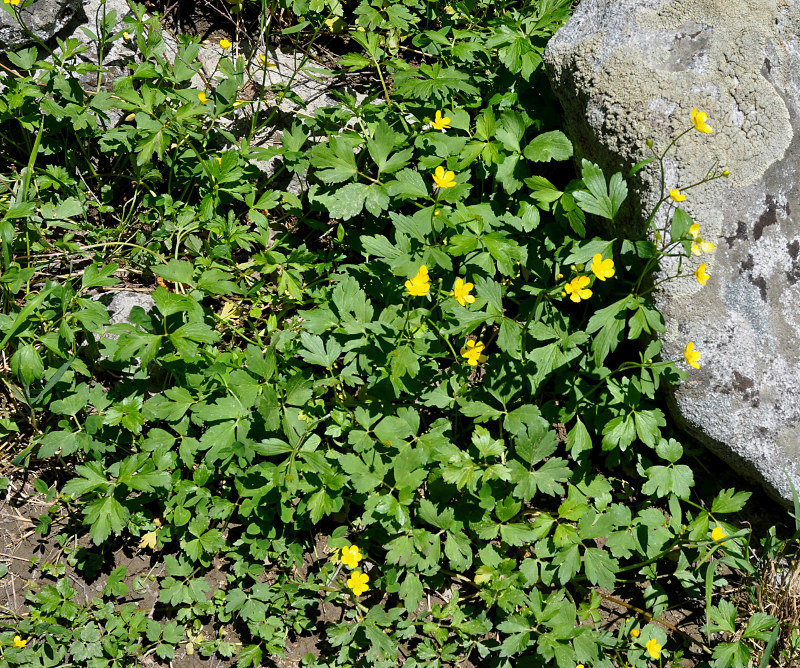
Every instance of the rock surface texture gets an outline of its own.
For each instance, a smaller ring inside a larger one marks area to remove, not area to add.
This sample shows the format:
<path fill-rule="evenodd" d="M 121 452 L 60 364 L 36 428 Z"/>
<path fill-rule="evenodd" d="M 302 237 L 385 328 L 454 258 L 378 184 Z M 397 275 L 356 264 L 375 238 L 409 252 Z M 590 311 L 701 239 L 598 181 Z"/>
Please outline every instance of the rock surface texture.
<path fill-rule="evenodd" d="M 39 0 L 33 4 L 20 10 L 21 4 L 17 6 L 6 4 L 12 12 L 0 11 L 0 47 L 4 50 L 15 49 L 36 43 L 36 38 L 46 42 L 50 40 L 57 35 L 75 19 L 78 12 L 81 8 L 81 0 Z M 22 29 L 16 17 L 16 11 L 20 14 L 22 21 L 35 38 Z"/>
<path fill-rule="evenodd" d="M 664 359 L 682 359 L 684 346 L 691 340 L 702 354 L 700 371 L 687 368 L 690 376 L 673 395 L 673 412 L 681 425 L 736 468 L 761 482 L 775 498 L 792 499 L 790 480 L 800 492 L 800 174 L 800 0 L 583 0 L 570 20 L 551 41 L 544 57 L 553 86 L 563 105 L 578 157 L 586 157 L 611 170 L 626 169 L 651 154 L 644 143 L 650 138 L 659 152 L 689 124 L 692 107 L 706 111 L 713 134 L 693 131 L 681 138 L 666 158 L 666 188 L 682 188 L 701 180 L 715 162 L 731 176 L 690 190 L 681 206 L 701 225 L 701 235 L 716 244 L 716 253 L 690 262 L 690 272 L 703 260 L 712 276 L 704 288 L 691 276 L 666 283 L 655 299 L 665 318 Z M 654 170 L 644 170 L 635 186 L 631 210 L 650 211 L 660 192 Z"/>

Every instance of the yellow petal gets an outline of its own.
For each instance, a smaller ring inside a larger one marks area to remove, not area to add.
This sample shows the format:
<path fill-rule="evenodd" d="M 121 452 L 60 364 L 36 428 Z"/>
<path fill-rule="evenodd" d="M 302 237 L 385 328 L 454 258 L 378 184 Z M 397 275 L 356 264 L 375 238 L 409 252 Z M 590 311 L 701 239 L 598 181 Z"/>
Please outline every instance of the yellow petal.
<path fill-rule="evenodd" d="M 145 548 L 153 549 L 157 548 L 157 531 L 152 531 L 145 534 L 141 537 L 139 546 L 141 550 Z"/>

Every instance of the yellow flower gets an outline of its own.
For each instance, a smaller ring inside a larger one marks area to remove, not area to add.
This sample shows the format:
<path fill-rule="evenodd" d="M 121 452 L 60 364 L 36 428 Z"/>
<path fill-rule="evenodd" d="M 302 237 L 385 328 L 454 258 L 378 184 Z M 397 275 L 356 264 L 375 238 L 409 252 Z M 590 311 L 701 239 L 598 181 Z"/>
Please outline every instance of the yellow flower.
<path fill-rule="evenodd" d="M 450 171 L 446 171 L 441 165 L 437 167 L 433 176 L 433 180 L 436 186 L 440 188 L 450 188 L 456 185 L 454 172 Z"/>
<path fill-rule="evenodd" d="M 274 62 L 268 59 L 267 59 L 265 54 L 259 54 L 259 58 L 261 62 L 261 63 L 267 67 L 274 67 L 276 66 Z"/>
<path fill-rule="evenodd" d="M 710 277 L 710 274 L 706 272 L 707 266 L 704 262 L 698 268 L 695 274 L 696 279 L 701 285 L 706 286 L 707 281 Z"/>
<path fill-rule="evenodd" d="M 347 25 L 344 20 L 340 17 L 332 17 L 324 21 L 325 25 L 331 33 L 338 34 L 344 31 Z"/>
<path fill-rule="evenodd" d="M 198 93 L 198 98 L 200 102 L 204 104 L 208 102 L 209 101 L 204 91 L 202 91 Z"/>
<path fill-rule="evenodd" d="M 483 352 L 485 348 L 485 344 L 481 342 L 476 342 L 473 340 L 468 340 L 465 348 L 460 349 L 461 356 L 465 358 L 470 366 L 477 366 L 479 362 L 481 363 L 486 362 L 488 358 Z"/>
<path fill-rule="evenodd" d="M 715 244 L 700 237 L 699 235 L 700 225 L 695 223 L 689 227 L 689 233 L 693 240 L 691 244 L 691 251 L 694 256 L 699 256 L 703 253 L 712 253 L 715 249 Z"/>
<path fill-rule="evenodd" d="M 440 110 L 436 110 L 434 121 L 431 121 L 431 126 L 435 129 L 442 131 L 451 128 L 450 123 L 451 119 L 448 117 L 442 116 L 442 112 Z"/>
<path fill-rule="evenodd" d="M 4 0 L 4 4 L 18 5 L 20 4 L 20 0 Z M 18 639 L 18 635 L 15 639 L 15 643 L 17 637 Z"/>
<path fill-rule="evenodd" d="M 577 664 L 576 668 L 585 668 L 584 665 L 585 664 Z"/>
<path fill-rule="evenodd" d="M 231 48 L 232 44 L 228 39 L 221 39 L 219 43 L 220 47 L 224 50 L 227 50 Z"/>
<path fill-rule="evenodd" d="M 717 526 L 713 530 L 711 534 L 711 538 L 715 541 L 719 541 L 727 537 L 727 535 L 721 527 Z"/>
<path fill-rule="evenodd" d="M 222 157 L 216 157 L 216 159 L 219 165 L 223 164 L 222 163 Z"/>
<path fill-rule="evenodd" d="M 632 637 L 637 638 L 640 636 L 640 630 L 636 628 L 632 628 L 634 629 L 631 629 L 630 634 Z"/>
<path fill-rule="evenodd" d="M 704 239 L 698 239 L 697 243 L 699 244 L 699 247 L 702 252 L 707 254 L 713 252 L 715 249 L 715 244 L 711 242 Z"/>
<path fill-rule="evenodd" d="M 564 291 L 570 295 L 570 298 L 573 302 L 578 303 L 582 300 L 588 300 L 592 295 L 592 291 L 587 288 L 590 281 L 589 276 L 578 276 L 564 286 Z"/>
<path fill-rule="evenodd" d="M 662 645 L 655 639 L 651 639 L 645 645 L 648 652 L 653 659 L 658 659 L 660 655 L 662 649 Z"/>
<path fill-rule="evenodd" d="M 123 33 L 123 37 L 125 40 L 129 40 L 131 39 L 131 35 L 129 32 L 125 31 Z"/>
<path fill-rule="evenodd" d="M 157 549 L 157 531 L 151 531 L 142 535 L 140 542 L 139 548 L 142 549 L 146 548 L 151 549 Z"/>
<path fill-rule="evenodd" d="M 701 355 L 699 351 L 694 350 L 694 342 L 690 341 L 685 348 L 684 355 L 686 363 L 693 367 L 693 368 L 700 369 L 700 364 L 698 363 L 701 357 Z"/>
<path fill-rule="evenodd" d="M 604 260 L 601 254 L 597 253 L 593 257 L 591 266 L 591 270 L 599 280 L 604 281 L 608 278 L 613 277 L 615 272 L 613 260 L 609 258 Z"/>
<path fill-rule="evenodd" d="M 705 133 L 710 133 L 714 130 L 706 123 L 707 117 L 707 113 L 700 111 L 693 107 L 691 114 L 691 120 L 694 127 L 699 131 Z"/>
<path fill-rule="evenodd" d="M 670 198 L 676 202 L 683 202 L 686 198 L 686 194 L 681 193 L 679 189 L 675 188 L 676 189 L 670 189 L 669 194 Z"/>
<path fill-rule="evenodd" d="M 405 286 L 411 296 L 424 296 L 428 294 L 430 290 L 430 282 L 427 266 L 425 265 L 421 265 L 416 275 L 409 280 L 405 281 Z"/>
<path fill-rule="evenodd" d="M 470 293 L 474 286 L 473 283 L 469 282 L 465 283 L 461 278 L 457 278 L 455 282 L 453 290 L 450 294 L 450 296 L 454 296 L 461 306 L 465 306 L 467 303 L 471 304 L 475 302 L 475 296 L 470 294 Z"/>
<path fill-rule="evenodd" d="M 358 564 L 362 558 L 362 556 L 358 547 L 354 545 L 350 545 L 341 549 L 341 560 L 344 565 L 352 569 L 357 568 Z"/>
<path fill-rule="evenodd" d="M 29 640 L 23 640 L 19 635 L 15 635 L 13 639 L 13 645 L 18 648 L 25 648 Z M 11 4 L 18 4 L 19 0 L 16 1 L 18 2 L 14 2 L 11 0 Z M 8 4 L 10 0 L 5 0 L 6 4 Z"/>
<path fill-rule="evenodd" d="M 704 239 L 698 236 L 691 244 L 691 251 L 694 256 L 699 256 L 704 253 L 712 253 L 715 249 L 715 244 Z"/>
<path fill-rule="evenodd" d="M 358 570 L 354 570 L 347 582 L 348 585 L 356 596 L 359 596 L 369 589 L 367 582 L 370 580 L 366 573 L 362 573 Z"/>

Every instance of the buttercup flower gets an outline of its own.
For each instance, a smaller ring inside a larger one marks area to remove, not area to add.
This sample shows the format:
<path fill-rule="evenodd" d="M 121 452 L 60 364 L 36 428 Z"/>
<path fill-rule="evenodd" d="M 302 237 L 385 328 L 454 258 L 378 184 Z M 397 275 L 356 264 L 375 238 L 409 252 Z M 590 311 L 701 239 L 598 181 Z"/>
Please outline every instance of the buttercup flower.
<path fill-rule="evenodd" d="M 20 0 L 4 0 L 4 4 L 8 4 L 15 5 L 15 6 L 20 4 Z"/>
<path fill-rule="evenodd" d="M 202 91 L 198 93 L 198 98 L 200 102 L 204 104 L 208 102 L 209 101 L 205 93 L 205 92 Z"/>
<path fill-rule="evenodd" d="M 693 240 L 691 246 L 692 255 L 699 256 L 703 253 L 712 253 L 715 249 L 715 244 L 700 237 L 699 235 L 700 225 L 695 223 L 689 227 L 689 233 Z"/>
<path fill-rule="evenodd" d="M 453 290 L 450 294 L 450 296 L 454 296 L 461 306 L 465 306 L 467 303 L 471 304 L 475 302 L 475 296 L 470 294 L 470 293 L 474 286 L 472 282 L 464 282 L 461 278 L 457 278 L 455 282 Z"/>
<path fill-rule="evenodd" d="M 259 58 L 262 64 L 266 66 L 267 67 L 275 67 L 275 63 L 271 60 L 267 59 L 265 54 L 259 54 Z"/>
<path fill-rule="evenodd" d="M 440 110 L 436 110 L 434 121 L 431 121 L 431 126 L 435 129 L 442 131 L 451 128 L 450 123 L 451 119 L 448 117 L 442 116 L 442 112 Z"/>
<path fill-rule="evenodd" d="M 685 348 L 684 355 L 686 363 L 696 369 L 700 369 L 700 364 L 698 363 L 701 357 L 701 352 L 694 350 L 694 342 L 690 341 Z"/>
<path fill-rule="evenodd" d="M 721 527 L 717 526 L 713 530 L 711 534 L 711 538 L 715 541 L 719 541 L 726 538 L 727 534 L 725 532 Z"/>
<path fill-rule="evenodd" d="M 29 640 L 23 640 L 19 635 L 15 635 L 13 639 L 13 645 L 18 648 L 25 648 Z M 12 2 L 12 4 L 18 4 L 18 0 L 16 3 Z M 4 0 L 8 4 L 9 0 Z"/>
<path fill-rule="evenodd" d="M 707 281 L 710 277 L 710 274 L 706 272 L 707 266 L 704 262 L 698 268 L 695 274 L 696 279 L 701 285 L 706 286 Z"/>
<path fill-rule="evenodd" d="M 648 652 L 653 659 L 658 659 L 662 650 L 662 646 L 656 639 L 652 639 L 647 642 L 645 646 Z"/>
<path fill-rule="evenodd" d="M 564 286 L 564 291 L 571 296 L 569 297 L 573 302 L 578 303 L 582 300 L 588 300 L 592 295 L 592 291 L 587 287 L 590 281 L 589 276 L 578 276 Z"/>
<path fill-rule="evenodd" d="M 488 358 L 483 352 L 485 348 L 485 344 L 481 342 L 477 342 L 473 340 L 466 341 L 466 347 L 460 349 L 461 356 L 465 358 L 470 366 L 476 367 L 480 361 L 480 363 L 486 362 Z"/>
<path fill-rule="evenodd" d="M 227 50 L 231 48 L 232 44 L 229 40 L 222 38 L 219 43 L 220 47 L 224 50 Z"/>
<path fill-rule="evenodd" d="M 125 31 L 122 34 L 124 39 L 126 40 L 130 40 L 131 39 L 131 35 L 129 32 Z"/>
<path fill-rule="evenodd" d="M 591 265 L 591 270 L 599 280 L 604 281 L 608 278 L 613 277 L 615 272 L 613 260 L 609 258 L 604 260 L 601 254 L 597 253 L 593 257 Z"/>
<path fill-rule="evenodd" d="M 699 256 L 704 253 L 712 253 L 715 249 L 715 244 L 706 240 L 702 238 L 698 237 L 692 242 L 691 247 L 691 251 L 694 256 Z"/>
<path fill-rule="evenodd" d="M 632 637 L 637 638 L 640 636 L 640 630 L 636 628 L 632 628 L 634 629 L 631 629 L 630 634 Z"/>
<path fill-rule="evenodd" d="M 706 123 L 707 117 L 707 113 L 700 111 L 693 107 L 691 114 L 691 120 L 694 127 L 699 131 L 705 133 L 710 133 L 714 130 Z"/>
<path fill-rule="evenodd" d="M 405 286 L 411 296 L 424 296 L 428 294 L 430 290 L 430 285 L 427 265 L 422 265 L 415 276 L 405 282 Z"/>
<path fill-rule="evenodd" d="M 433 176 L 433 180 L 437 188 L 450 188 L 456 186 L 454 171 L 446 171 L 441 165 L 437 167 Z"/>
<path fill-rule="evenodd" d="M 354 570 L 347 582 L 348 585 L 356 596 L 359 596 L 369 589 L 367 582 L 370 580 L 366 573 L 362 573 L 358 570 Z"/>
<path fill-rule="evenodd" d="M 357 568 L 358 564 L 362 558 L 362 556 L 358 547 L 354 545 L 350 545 L 341 549 L 341 560 L 344 565 L 352 569 Z"/>
<path fill-rule="evenodd" d="M 669 195 L 672 200 L 676 202 L 681 202 L 686 199 L 686 195 L 680 192 L 680 190 L 676 188 L 677 189 L 670 189 Z"/>

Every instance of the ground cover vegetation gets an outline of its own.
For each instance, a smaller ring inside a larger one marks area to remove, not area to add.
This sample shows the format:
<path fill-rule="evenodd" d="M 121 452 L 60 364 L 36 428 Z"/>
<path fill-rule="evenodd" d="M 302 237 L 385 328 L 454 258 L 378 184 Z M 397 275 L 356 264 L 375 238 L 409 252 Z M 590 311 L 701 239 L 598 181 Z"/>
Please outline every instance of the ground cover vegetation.
<path fill-rule="evenodd" d="M 0 634 L 1 666 L 127 666 L 189 654 L 229 658 L 241 668 L 270 664 L 292 639 L 314 636 L 315 648 L 300 661 L 306 666 L 710 666 L 791 665 L 799 638 L 785 617 L 795 543 L 770 532 L 759 547 L 736 518 L 750 494 L 729 488 L 701 498 L 685 447 L 662 412 L 664 392 L 704 362 L 690 340 L 683 360 L 664 360 L 655 336 L 665 325 L 650 299 L 653 268 L 666 255 L 676 262 L 677 280 L 708 281 L 708 266 L 682 271 L 684 259 L 715 248 L 679 205 L 699 184 L 662 183 L 663 198 L 641 239 L 616 238 L 613 223 L 628 195 L 626 179 L 639 169 L 658 169 L 667 146 L 626 174 L 607 175 L 586 159 L 577 167 L 541 65 L 546 40 L 569 18 L 570 2 L 375 0 L 269 0 L 220 4 L 245 29 L 220 42 L 221 62 L 213 77 L 196 78 L 199 37 L 180 36 L 175 51 L 166 48 L 164 27 L 139 4 L 120 30 L 102 9 L 95 24 L 96 61 L 80 62 L 86 47 L 71 41 L 6 54 L 0 97 L 0 236 L 3 435 L 18 468 L 36 474 L 36 491 L 53 506 L 38 520 L 37 533 L 88 537 L 27 592 L 25 613 L 6 610 Z M 315 75 L 344 83 L 335 106 L 288 115 L 278 106 L 294 98 L 291 83 L 269 84 L 269 47 L 292 39 Z M 122 544 L 140 549 L 165 566 L 153 609 L 140 608 L 112 554 Z M 133 308 L 129 321 L 112 325 L 102 295 L 131 286 L 152 287 L 153 309 Z M 103 55 L 120 39 L 135 53 L 128 73 L 110 82 Z M 66 569 L 103 578 L 103 588 L 88 603 L 77 603 Z M 675 123 L 714 142 L 713 120 L 697 109 Z M 664 621 L 667 612 L 682 605 L 695 611 L 690 631 Z M 204 574 L 220 563 L 227 581 L 212 590 Z M 322 44 L 339 55 L 322 65 L 310 57 Z M 628 611 L 616 620 L 601 612 L 610 600 Z M 2 9 L 16 17 L 26 2 L 5 2 Z M 727 175 L 715 165 L 703 181 Z M 65 511 L 75 521 L 55 527 Z M 273 141 L 254 142 L 274 128 Z"/>

